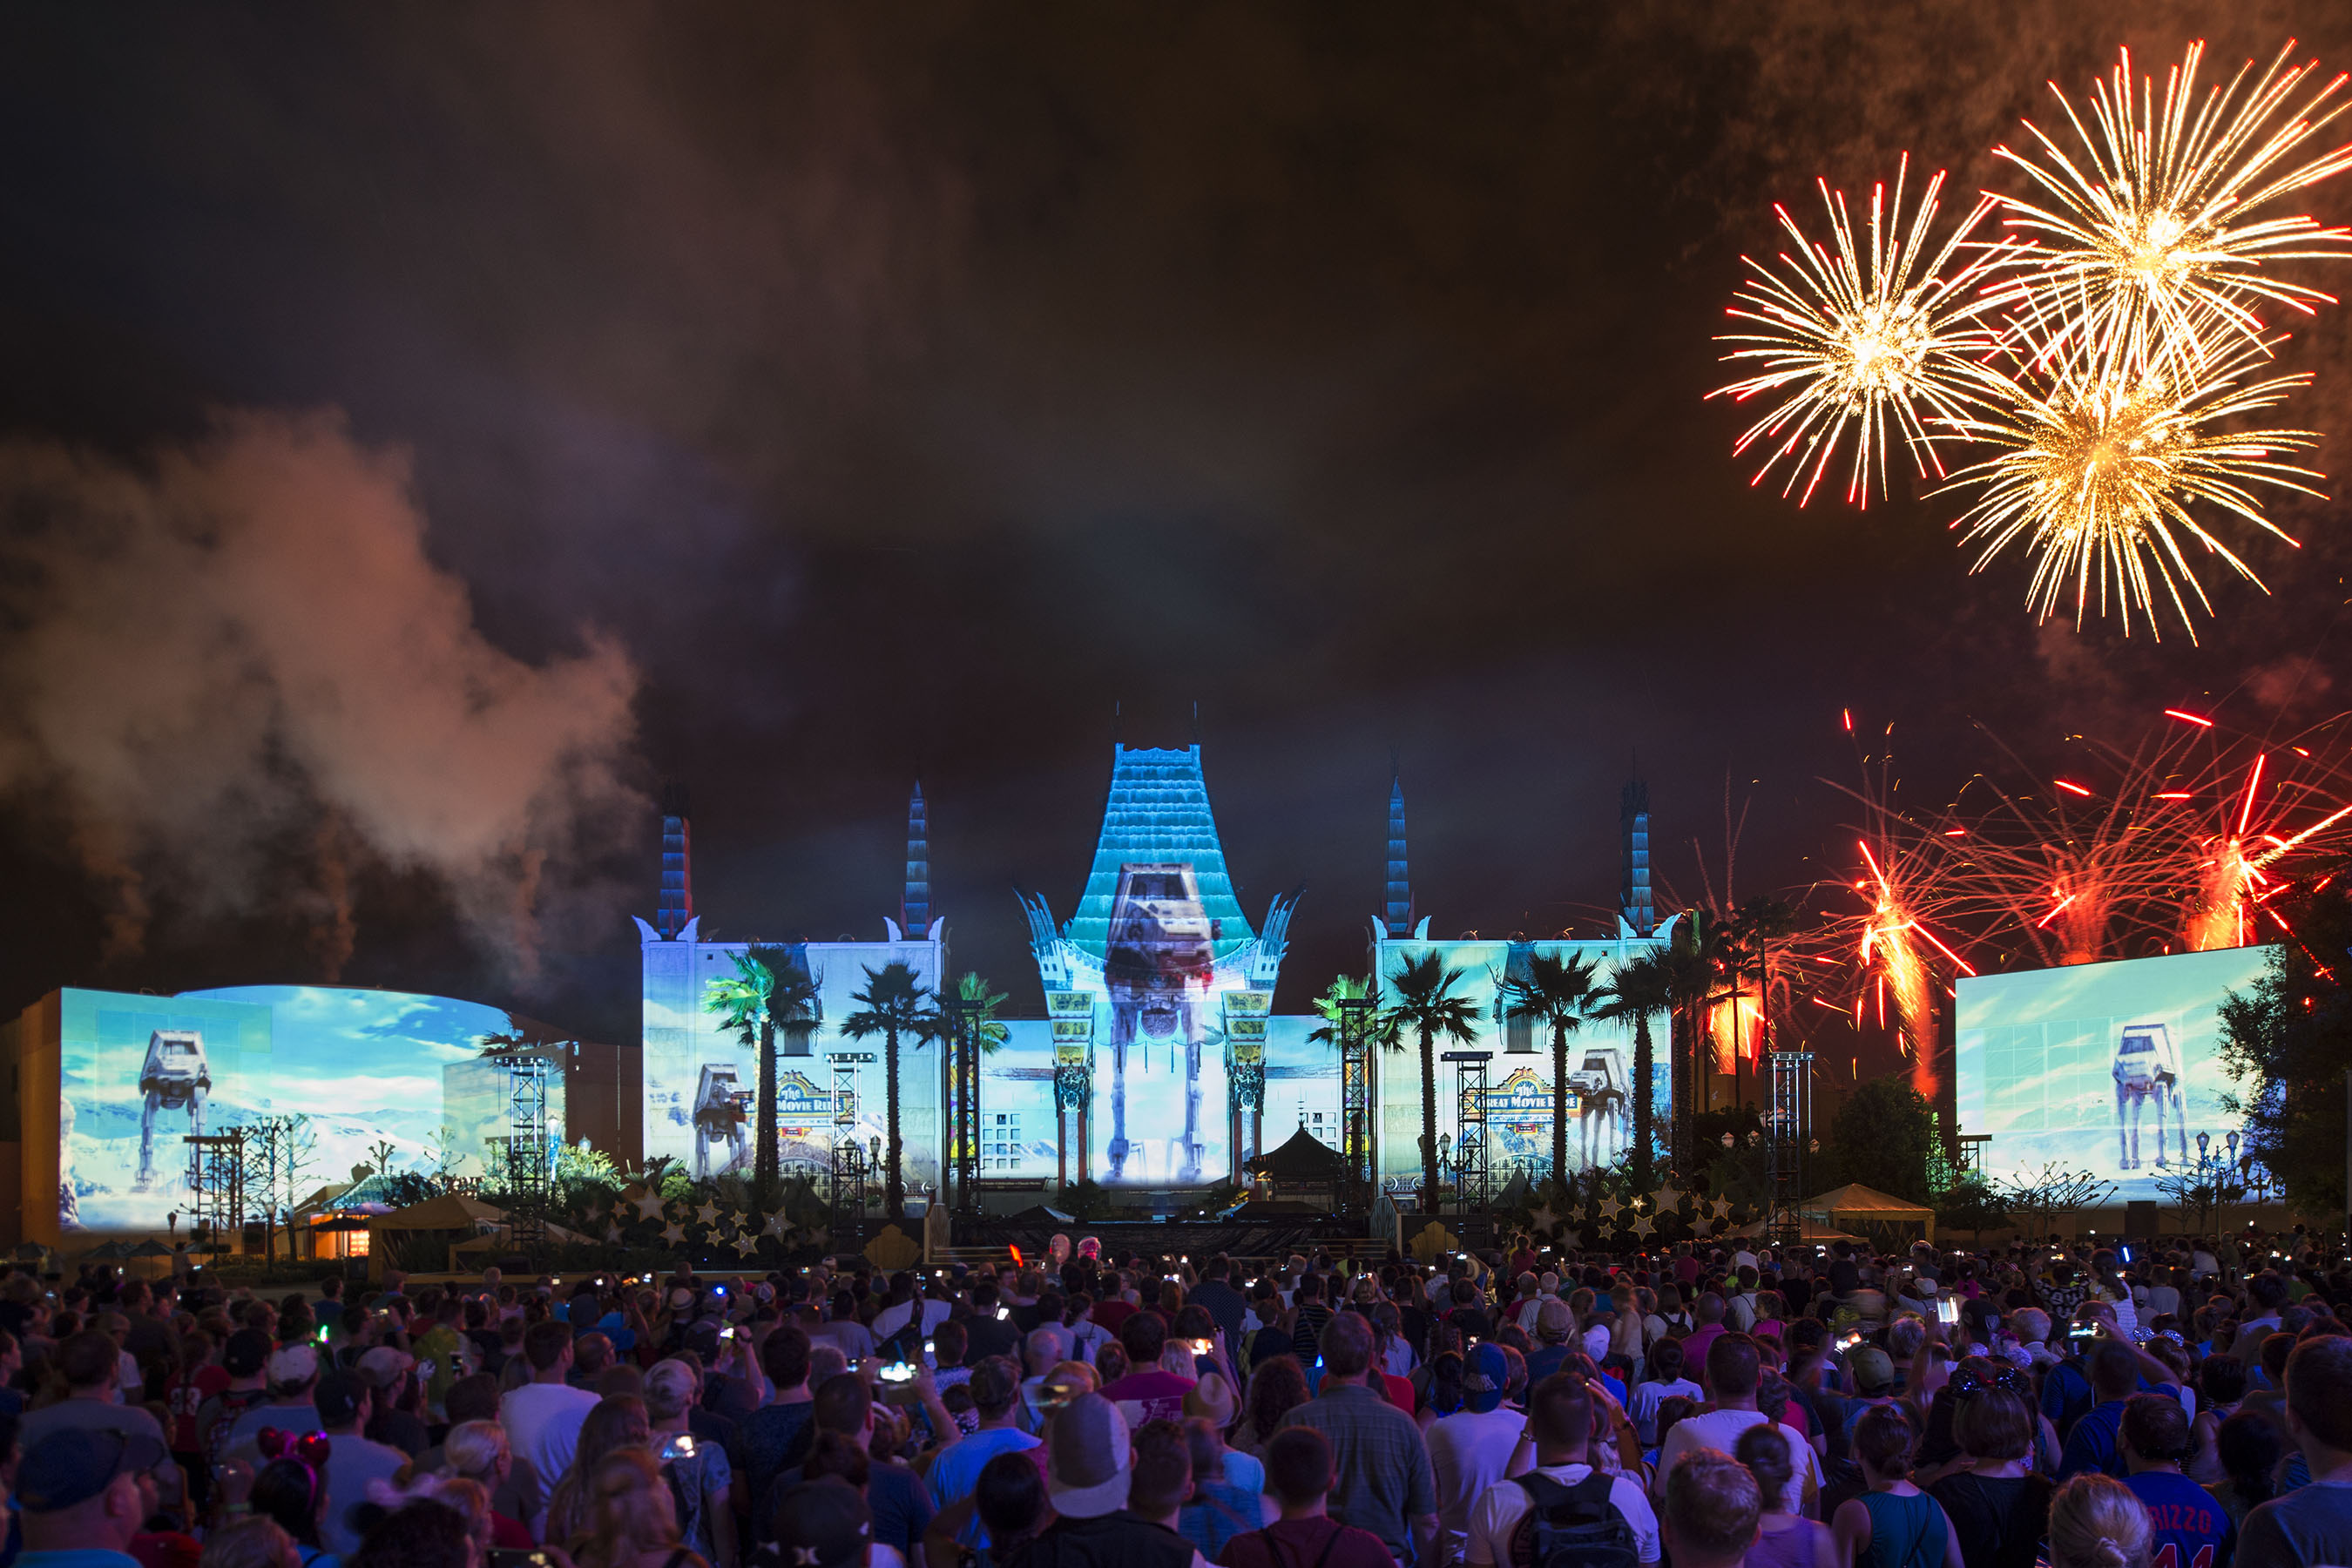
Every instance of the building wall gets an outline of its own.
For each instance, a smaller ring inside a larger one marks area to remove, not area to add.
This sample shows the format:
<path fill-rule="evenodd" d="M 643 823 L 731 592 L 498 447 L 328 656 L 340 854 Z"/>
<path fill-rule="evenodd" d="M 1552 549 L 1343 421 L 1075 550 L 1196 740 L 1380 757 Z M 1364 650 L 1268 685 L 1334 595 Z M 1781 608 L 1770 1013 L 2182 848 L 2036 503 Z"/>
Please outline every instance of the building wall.
<path fill-rule="evenodd" d="M 736 974 L 735 962 L 752 943 L 701 942 L 692 927 L 677 941 L 665 941 L 640 921 L 643 942 L 643 1149 L 646 1159 L 668 1156 L 690 1172 L 716 1175 L 732 1168 L 749 1172 L 755 1143 L 749 1120 L 758 1079 L 758 1047 L 746 1047 L 705 1005 L 709 985 Z M 935 991 L 949 973 L 944 923 L 934 919 L 925 940 L 901 939 L 893 923 L 885 941 L 806 943 L 806 961 L 820 987 L 822 1021 L 800 1056 L 780 1038 L 779 1148 L 785 1164 L 828 1164 L 835 1134 L 843 1129 L 864 1143 L 885 1134 L 886 1047 L 881 1037 L 854 1042 L 839 1031 L 872 972 L 893 961 L 907 963 L 921 984 Z M 939 1183 L 943 1140 L 944 1053 L 939 1044 L 902 1040 L 900 1049 L 900 1124 L 907 1184 Z M 732 1074 L 732 1090 L 746 1113 L 740 1147 L 698 1139 L 693 1115 L 706 1074 Z M 843 1074 L 845 1099 L 836 1099 L 834 1056 L 866 1054 L 875 1058 Z"/>
<path fill-rule="evenodd" d="M 1475 1039 L 1468 1045 L 1441 1039 L 1435 1051 L 1480 1050 L 1494 1053 L 1486 1070 L 1490 1174 L 1499 1187 L 1514 1166 L 1549 1167 L 1554 1094 L 1549 1036 L 1543 1029 L 1507 1017 L 1499 996 L 1514 958 L 1536 954 L 1595 962 L 1595 984 L 1606 983 L 1619 964 L 1668 941 L 1671 920 L 1648 940 L 1625 931 L 1612 939 L 1541 941 L 1391 939 L 1376 924 L 1372 953 L 1381 1006 L 1396 1001 L 1395 977 L 1405 963 L 1434 953 L 1461 975 L 1452 993 L 1472 1002 L 1476 1016 Z M 1570 1072 L 1577 1074 L 1588 1056 L 1613 1057 L 1626 1101 L 1619 1117 L 1604 1097 L 1570 1092 L 1570 1163 L 1574 1170 L 1616 1163 L 1630 1145 L 1633 1035 L 1631 1025 L 1588 1022 L 1570 1037 Z M 1377 1170 L 1391 1190 L 1411 1191 L 1420 1184 L 1423 1097 L 1418 1037 L 1407 1037 L 1402 1050 L 1376 1052 L 1373 1065 Z M 1440 1061 L 1436 1068 L 1438 1133 L 1458 1141 L 1460 1127 L 1460 1069 Z M 1670 1079 L 1663 1017 L 1654 1021 L 1653 1101 L 1658 1128 L 1667 1124 Z"/>

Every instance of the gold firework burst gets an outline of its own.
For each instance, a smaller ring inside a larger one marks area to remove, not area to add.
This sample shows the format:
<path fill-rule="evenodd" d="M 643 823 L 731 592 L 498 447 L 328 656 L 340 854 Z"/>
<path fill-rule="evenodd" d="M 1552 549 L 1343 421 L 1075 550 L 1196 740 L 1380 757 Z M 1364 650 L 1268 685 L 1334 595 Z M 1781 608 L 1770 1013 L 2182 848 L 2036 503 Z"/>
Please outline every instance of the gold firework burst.
<path fill-rule="evenodd" d="M 2021 538 L 2034 557 L 2028 607 L 2045 619 L 2072 584 L 2078 626 L 2095 589 L 2103 616 L 2112 587 L 2126 634 L 2137 608 L 2157 632 L 2154 589 L 2159 583 L 2195 641 L 2186 595 L 2212 613 L 2184 548 L 2193 542 L 2260 586 L 2255 572 L 2187 509 L 2195 500 L 2210 503 L 2292 543 L 2296 542 L 2263 516 L 2247 484 L 2258 482 L 2319 495 L 2303 481 L 2321 477 L 2276 455 L 2315 443 L 2314 432 L 2279 429 L 2227 431 L 2217 425 L 2277 404 L 2311 377 L 2302 373 L 2246 381 L 2267 359 L 2269 342 L 2224 338 L 2216 357 L 2191 368 L 2169 358 L 2126 377 L 2085 342 L 2038 342 L 2021 327 L 2027 355 L 2016 381 L 2016 401 L 2005 416 L 1963 421 L 1966 433 L 1998 448 L 1993 455 L 1955 473 L 1949 488 L 1982 487 L 1979 500 L 1953 526 L 1967 526 L 1966 542 L 1984 541 L 1974 572 Z"/>
<path fill-rule="evenodd" d="M 2050 85 L 2083 147 L 2078 160 L 2029 121 L 2024 127 L 2041 146 L 2038 158 L 1999 146 L 1994 153 L 2023 170 L 2048 195 L 2048 205 L 2007 195 L 1999 198 L 2011 228 L 2036 232 L 2027 281 L 2032 318 L 2048 338 L 2079 334 L 2105 366 L 2136 380 L 2166 361 L 2187 368 L 2223 351 L 2223 342 L 2263 343 L 2265 329 L 2254 310 L 2266 301 L 2308 312 L 2333 297 L 2262 270 L 2269 262 L 2352 256 L 2352 228 L 2324 226 L 2310 216 L 2259 217 L 2264 204 L 2352 167 L 2352 143 L 2314 155 L 2300 150 L 2352 103 L 2331 102 L 2348 79 L 2339 73 L 2290 108 L 2317 63 L 2288 68 L 2292 39 L 2259 78 L 2251 60 L 2225 88 L 2213 87 L 2200 100 L 2195 81 L 2205 46 L 2191 44 L 2181 64 L 2169 69 L 2159 108 L 2151 79 L 2134 79 L 2128 49 L 2091 94 L 2091 129 L 2054 82 Z"/>
<path fill-rule="evenodd" d="M 1944 173 L 1929 180 L 1906 229 L 1902 219 L 1907 153 L 1891 195 L 1883 183 L 1872 188 L 1864 249 L 1858 242 L 1843 195 L 1817 181 L 1830 220 L 1833 248 L 1809 240 L 1785 206 L 1774 209 L 1797 249 L 1779 256 L 1780 268 L 1743 257 L 1752 274 L 1727 313 L 1747 325 L 1717 340 L 1738 345 L 1724 360 L 1758 365 L 1756 373 L 1707 395 L 1742 401 L 1769 393 L 1785 395 L 1738 438 L 1734 455 L 1769 442 L 1754 483 L 1793 457 L 1783 495 L 1805 480 L 1800 504 L 1810 500 L 1851 426 L 1855 437 L 1846 498 L 1865 506 L 1874 476 L 1882 495 L 1890 432 L 1906 442 L 1921 474 L 1945 472 L 1923 418 L 1946 428 L 1984 405 L 1984 381 L 1973 360 L 1993 351 L 1999 335 L 1983 319 L 2011 296 L 1982 288 L 2015 248 L 2002 242 L 1969 242 L 1995 203 L 1982 199 L 1938 248 L 1929 249 Z M 1980 253 L 1948 277 L 1940 274 L 1966 246 Z"/>

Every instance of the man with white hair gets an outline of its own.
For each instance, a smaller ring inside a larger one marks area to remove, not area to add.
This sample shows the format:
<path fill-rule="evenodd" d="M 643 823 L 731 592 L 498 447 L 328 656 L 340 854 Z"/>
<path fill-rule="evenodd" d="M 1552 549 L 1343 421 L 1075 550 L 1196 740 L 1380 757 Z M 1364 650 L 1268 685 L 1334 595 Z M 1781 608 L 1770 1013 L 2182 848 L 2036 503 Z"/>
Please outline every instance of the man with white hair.
<path fill-rule="evenodd" d="M 1075 1343 L 1071 1331 L 1058 1324 L 1042 1323 L 1026 1335 L 1023 1342 L 1023 1355 L 1025 1375 L 1020 1386 L 1030 1430 L 1042 1425 L 1043 1409 L 1041 1399 L 1045 1376 L 1056 1363 L 1072 1359 Z"/>

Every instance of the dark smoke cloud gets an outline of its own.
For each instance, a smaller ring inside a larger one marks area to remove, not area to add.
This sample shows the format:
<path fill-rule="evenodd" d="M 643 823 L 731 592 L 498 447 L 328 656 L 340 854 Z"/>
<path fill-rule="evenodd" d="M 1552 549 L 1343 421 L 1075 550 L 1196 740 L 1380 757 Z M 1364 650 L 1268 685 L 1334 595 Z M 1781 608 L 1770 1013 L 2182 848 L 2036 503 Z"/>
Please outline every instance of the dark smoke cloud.
<path fill-rule="evenodd" d="M 466 924 L 528 987 L 547 921 L 567 921 L 577 888 L 568 869 L 596 830 L 645 807 L 628 782 L 637 675 L 617 643 L 583 627 L 580 651 L 531 665 L 506 654 L 478 631 L 465 585 L 429 561 L 404 454 L 355 445 L 336 416 L 230 416 L 208 439 L 163 449 L 135 466 L 48 444 L 0 447 L 9 640 L 0 664 L 0 788 L 55 813 L 88 869 L 113 888 L 107 942 L 118 955 L 142 945 L 159 891 L 205 918 L 237 912 L 263 895 L 271 849 L 289 830 L 309 837 L 320 966 L 339 973 L 354 943 L 350 862 L 359 854 L 440 878 Z"/>

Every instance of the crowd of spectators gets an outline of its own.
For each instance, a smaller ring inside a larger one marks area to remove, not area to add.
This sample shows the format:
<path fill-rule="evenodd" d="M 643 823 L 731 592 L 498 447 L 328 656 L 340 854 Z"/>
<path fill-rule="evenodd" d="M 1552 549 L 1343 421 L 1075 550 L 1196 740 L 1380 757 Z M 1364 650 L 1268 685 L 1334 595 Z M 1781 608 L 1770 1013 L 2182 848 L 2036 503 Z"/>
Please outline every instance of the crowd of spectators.
<path fill-rule="evenodd" d="M 0 1568 L 203 1565 L 241 1568 L 2279 1568 L 2352 1560 L 2352 1270 L 2298 1234 L 2128 1247 L 2057 1241 L 1970 1251 L 1688 1243 L 1629 1257 L 1533 1246 L 1415 1260 L 1142 1258 L 1057 1237 L 1041 1265 L 879 1271 L 855 1258 L 751 1278 L 501 1279 L 266 1293 L 208 1281 L 0 1274 Z"/>

